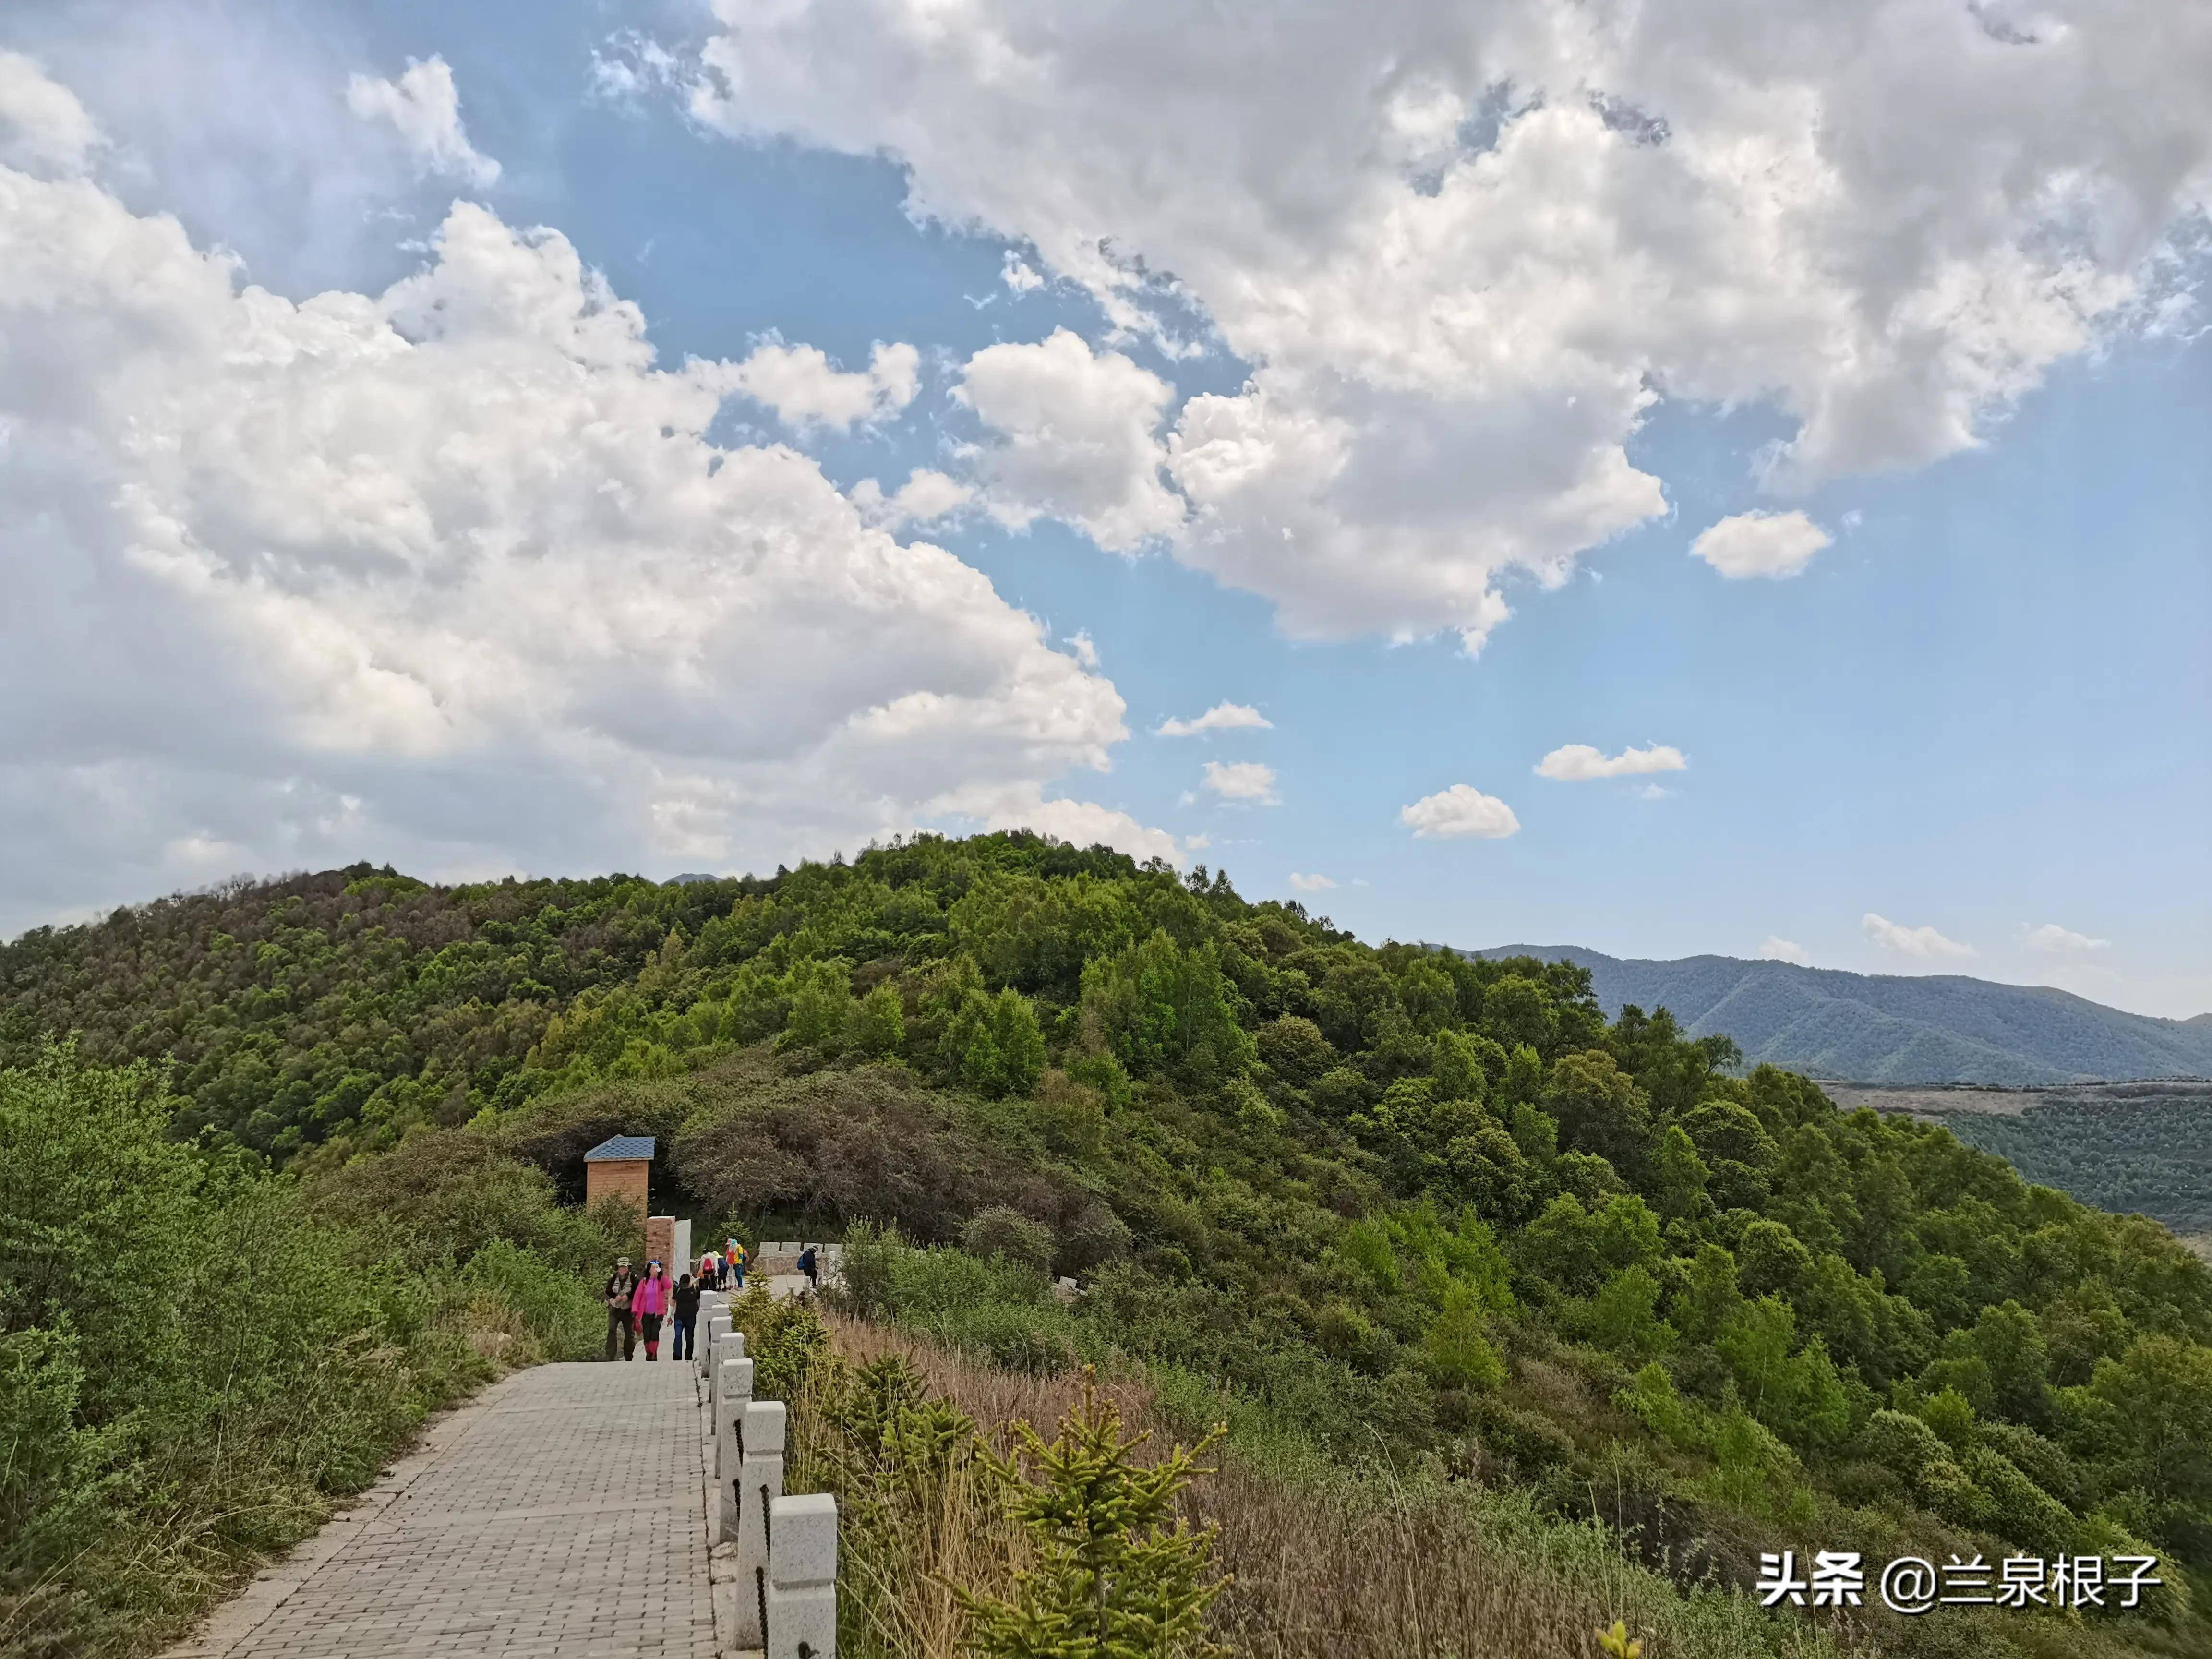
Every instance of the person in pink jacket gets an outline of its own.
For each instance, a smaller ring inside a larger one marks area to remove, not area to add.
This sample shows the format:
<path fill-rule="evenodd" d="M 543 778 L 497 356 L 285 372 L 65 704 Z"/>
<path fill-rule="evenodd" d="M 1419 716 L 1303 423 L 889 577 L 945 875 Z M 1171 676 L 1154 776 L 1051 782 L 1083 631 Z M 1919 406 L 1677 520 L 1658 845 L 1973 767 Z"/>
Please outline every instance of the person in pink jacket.
<path fill-rule="evenodd" d="M 649 1263 L 647 1276 L 638 1282 L 631 1300 L 632 1313 L 637 1317 L 648 1362 L 657 1360 L 658 1343 L 662 1321 L 668 1310 L 668 1283 L 662 1263 L 655 1260 Z"/>

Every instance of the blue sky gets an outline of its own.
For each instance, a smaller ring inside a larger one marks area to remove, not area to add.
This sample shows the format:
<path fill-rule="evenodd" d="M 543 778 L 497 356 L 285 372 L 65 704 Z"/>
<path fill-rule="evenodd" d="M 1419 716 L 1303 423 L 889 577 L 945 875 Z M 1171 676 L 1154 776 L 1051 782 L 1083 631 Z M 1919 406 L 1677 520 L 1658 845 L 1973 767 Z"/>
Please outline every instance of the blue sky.
<path fill-rule="evenodd" d="M 799 24 L 729 1 L 633 7 L 50 6 L 11 12 L 0 46 L 65 90 L 101 137 L 58 162 L 52 141 L 23 176 L 62 191 L 74 180 L 140 221 L 172 214 L 198 256 L 234 252 L 236 285 L 378 295 L 433 264 L 459 283 L 449 215 L 458 198 L 541 253 L 546 226 L 632 303 L 662 368 L 745 361 L 764 340 L 864 372 L 878 342 L 915 349 L 911 391 L 850 420 L 779 416 L 780 405 L 717 383 L 699 444 L 735 453 L 787 446 L 836 492 L 801 509 L 784 482 L 781 612 L 740 588 L 714 602 L 817 623 L 805 595 L 817 559 L 826 589 L 872 566 L 884 530 L 988 579 L 994 602 L 933 566 L 909 632 L 885 634 L 867 603 L 821 622 L 809 647 L 909 678 L 825 672 L 795 697 L 823 733 L 887 697 L 968 696 L 969 712 L 914 741 L 915 765 L 732 732 L 785 697 L 770 650 L 706 642 L 720 656 L 659 690 L 651 646 L 552 638 L 570 624 L 556 605 L 516 640 L 434 604 L 441 543 L 402 601 L 362 574 L 359 524 L 302 533 L 290 575 L 272 574 L 307 461 L 225 459 L 228 489 L 270 493 L 264 512 L 124 459 L 80 480 L 23 443 L 1 486 L 22 524 L 6 557 L 44 593 L 73 568 L 147 573 L 139 520 L 113 524 L 51 501 L 173 490 L 208 570 L 174 589 L 125 594 L 125 577 L 69 601 L 174 656 L 179 686 L 203 645 L 228 672 L 295 647 L 413 677 L 447 715 L 436 741 L 298 692 L 301 672 L 221 679 L 188 740 L 151 711 L 177 700 L 144 650 L 96 688 L 67 671 L 19 689 L 52 739 L 0 755 L 17 823 L 0 911 L 7 932 L 234 871 L 368 857 L 450 873 L 736 868 L 856 845 L 871 832 L 1015 820 L 1079 800 L 1109 837 L 1225 867 L 1252 896 L 1296 896 L 1368 938 L 1581 944 L 1622 955 L 1779 954 L 1863 971 L 1967 972 L 2182 1017 L 2212 1007 L 2212 346 L 2196 302 L 2209 140 L 2179 65 L 2127 88 L 2196 161 L 2147 182 L 2127 156 L 2036 155 L 2106 175 L 2130 233 L 2036 268 L 2053 225 L 1985 198 L 1925 246 L 1838 252 L 1880 222 L 1874 177 L 1825 157 L 1825 183 L 1784 204 L 1816 281 L 1743 276 L 1741 253 L 1680 246 L 1701 222 L 1645 227 L 1600 174 L 1587 204 L 1609 247 L 1649 240 L 1561 321 L 1544 295 L 1589 270 L 1533 216 L 1521 252 L 1498 194 L 1480 240 L 1418 189 L 1365 227 L 1381 175 L 1333 162 L 1181 166 L 1217 137 L 1224 153 L 1275 143 L 1285 102 L 1347 155 L 1381 134 L 1468 189 L 1545 179 L 1541 141 L 1594 166 L 1652 167 L 1613 118 L 1538 130 L 1578 107 L 1562 88 L 1630 87 L 1691 165 L 1749 118 L 1648 69 L 1664 43 L 1567 51 L 1546 5 L 1469 9 L 1474 42 L 1380 114 L 1333 115 L 1309 65 L 1255 64 L 1251 90 L 1162 98 L 1160 149 L 1109 108 L 1116 52 L 1142 47 L 1150 7 L 1131 8 L 1122 38 L 1005 36 L 1066 80 L 1032 108 L 962 85 L 958 57 L 909 60 L 847 47 L 908 12 L 897 0 L 812 9 Z M 1192 398 L 1349 434 L 1340 489 L 1212 498 L 1176 465 L 1196 442 Z M 658 590 L 678 612 L 721 593 L 715 561 L 664 568 L 633 526 L 574 575 L 575 614 Z M 1753 83 L 1796 85 L 1848 132 L 1894 42 L 1853 39 L 1863 76 L 1775 64 L 1716 23 L 1692 38 Z M 1692 554 L 1716 524 L 1801 514 L 1829 538 L 1793 574 L 1732 577 Z M 540 722 L 450 665 L 497 654 L 566 690 L 580 661 L 615 700 Z M 1551 97 L 1491 149 L 1433 112 L 1468 107 L 1503 62 L 1549 64 Z M 839 528 L 865 478 L 893 490 L 916 467 L 969 491 L 966 504 L 922 521 Z M 1406 810 L 1463 785 L 1509 807 L 1517 830 L 1417 836 Z M 1558 781 L 1536 773 L 1563 746 L 1666 748 L 1686 763 L 1612 778 Z M 1344 248 L 1405 230 L 1413 276 L 1328 276 Z M 258 583 L 383 630 L 327 641 L 321 613 L 271 622 Z M 1964 98 L 2002 133 L 2012 62 L 1960 45 L 1989 85 Z M 450 71 L 451 98 L 411 129 L 410 63 Z M 436 539 L 485 503 L 415 480 Z M 1186 737 L 1158 727 L 1230 702 L 1269 723 Z M 1401 319 L 1481 303 L 1483 339 Z M 1626 465 L 1583 491 L 1540 481 L 1613 452 Z M 404 446 L 356 421 L 343 453 L 366 466 Z M 1452 288 L 1451 260 L 1496 258 L 1479 293 Z M 34 401 L 2 411 L 18 429 L 64 417 Z M 1910 183 L 1939 201 L 1967 187 L 1940 169 Z M 575 432 L 635 413 L 617 390 Z M 1389 8 L 1378 33 L 1457 9 Z M 1244 800 L 1204 781 L 1209 762 L 1241 774 Z M 1720 323 L 1681 297 L 1728 291 Z M 1511 275 L 1531 258 L 1557 268 L 1523 289 Z"/>

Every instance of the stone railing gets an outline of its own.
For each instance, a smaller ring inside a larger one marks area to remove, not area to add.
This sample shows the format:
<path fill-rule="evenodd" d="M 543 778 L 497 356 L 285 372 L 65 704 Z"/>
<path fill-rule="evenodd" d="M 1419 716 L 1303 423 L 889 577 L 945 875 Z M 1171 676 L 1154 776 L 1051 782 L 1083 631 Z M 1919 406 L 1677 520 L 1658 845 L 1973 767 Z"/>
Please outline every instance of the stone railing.
<path fill-rule="evenodd" d="M 830 1493 L 785 1496 L 782 1488 L 788 1429 L 787 1402 L 754 1398 L 754 1361 L 744 1355 L 743 1334 L 732 1329 L 726 1303 L 718 1296 L 702 1298 L 696 1352 L 706 1376 L 713 1444 L 705 1455 L 713 1485 L 707 1519 L 718 1649 L 760 1651 L 769 1659 L 834 1659 L 836 1649 L 837 1510 Z"/>

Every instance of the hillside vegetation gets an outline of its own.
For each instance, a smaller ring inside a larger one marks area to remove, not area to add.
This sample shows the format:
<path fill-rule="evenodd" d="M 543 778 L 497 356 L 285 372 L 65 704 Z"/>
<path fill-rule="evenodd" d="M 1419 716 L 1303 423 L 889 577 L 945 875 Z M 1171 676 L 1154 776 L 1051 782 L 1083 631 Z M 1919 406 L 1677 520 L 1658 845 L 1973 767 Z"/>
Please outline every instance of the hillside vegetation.
<path fill-rule="evenodd" d="M 851 1310 L 1031 1376 L 1086 1361 L 1143 1381 L 1167 1421 L 1229 1420 L 1231 1452 L 1288 1478 L 1504 1494 L 1559 1526 L 1598 1524 L 1677 1583 L 1747 1583 L 1762 1549 L 2170 1556 L 2147 1612 L 2081 1620 L 1946 1608 L 1923 1620 L 1822 1613 L 1829 1640 L 1902 1652 L 2081 1655 L 2204 1652 L 2212 1630 L 2195 1610 L 2212 1539 L 2212 1274 L 2156 1224 L 2094 1212 L 1927 1123 L 1836 1109 L 1814 1085 L 1631 1006 L 1608 1021 L 1582 967 L 1361 944 L 1293 905 L 1246 903 L 1225 878 L 1006 835 L 916 841 L 761 879 L 661 886 L 628 878 L 433 888 L 367 867 L 160 902 L 88 927 L 32 933 L 0 953 L 11 1058 L 73 1030 L 82 1064 L 166 1063 L 192 1157 L 283 1163 L 328 1224 L 404 1253 L 386 1212 L 442 1217 L 434 1276 L 498 1248 L 538 1251 L 533 1208 L 481 1216 L 477 1193 L 573 1179 L 580 1152 L 616 1129 L 663 1136 L 665 1200 L 740 1231 L 846 1231 Z M 1784 1653 L 1808 1638 L 1809 1612 L 1729 1624 L 1729 1641 Z M 1048 1293 L 1052 1273 L 1085 1281 L 1073 1309 Z"/>
<path fill-rule="evenodd" d="M 1669 1006 L 1692 1034 L 1726 1031 L 1749 1057 L 1822 1078 L 1898 1085 L 1968 1083 L 2021 1088 L 2084 1081 L 2212 1077 L 2212 1015 L 2183 1022 L 2128 1013 L 2051 988 L 2008 985 L 1960 975 L 1873 975 L 1711 955 L 1674 960 L 1620 959 L 1578 947 L 1511 945 L 1477 954 L 1494 957 L 1529 955 L 1588 968 L 1600 1005 L 1611 1013 L 1629 1004 Z"/>

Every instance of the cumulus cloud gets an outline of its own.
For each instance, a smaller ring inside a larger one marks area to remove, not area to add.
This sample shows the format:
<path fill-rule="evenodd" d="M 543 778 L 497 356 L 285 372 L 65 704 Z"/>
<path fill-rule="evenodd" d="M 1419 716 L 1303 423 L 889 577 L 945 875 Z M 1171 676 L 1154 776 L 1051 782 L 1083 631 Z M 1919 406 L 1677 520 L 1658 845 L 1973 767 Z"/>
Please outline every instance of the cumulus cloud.
<path fill-rule="evenodd" d="M 27 172 L 77 172 L 84 167 L 100 142 L 97 127 L 75 94 L 47 76 L 36 62 L 22 54 L 0 51 L 0 165 Z"/>
<path fill-rule="evenodd" d="M 691 95 L 694 118 L 736 137 L 777 137 L 905 163 L 913 213 L 1001 234 L 1100 301 L 1116 328 L 1180 349 L 1217 342 L 1251 367 L 1244 386 L 1190 398 L 1170 434 L 1170 475 L 1191 506 L 1177 556 L 1273 599 L 1293 634 L 1460 632 L 1471 647 L 1503 618 L 1511 574 L 1561 581 L 1577 552 L 1666 510 L 1661 481 L 1629 459 L 1629 445 L 1657 399 L 1768 404 L 1790 424 L 1763 476 L 1778 490 L 1876 468 L 1917 465 L 1967 447 L 2052 365 L 2156 309 L 2156 254 L 2205 202 L 2212 146 L 2212 15 L 2176 0 L 1984 0 L 1984 4 L 1632 4 L 1629 0 L 1401 0 L 1290 12 L 1062 0 L 857 0 L 835 6 L 712 0 L 720 23 Z M 1173 517 L 1150 492 L 1146 531 L 1166 534 Z"/>
<path fill-rule="evenodd" d="M 1156 728 L 1156 735 L 1175 738 L 1204 734 L 1216 731 L 1246 729 L 1272 729 L 1272 722 L 1253 707 L 1223 701 L 1193 719 L 1167 718 Z"/>
<path fill-rule="evenodd" d="M 1547 754 L 1534 769 L 1539 775 L 1556 781 L 1586 781 L 1679 771 L 1686 769 L 1686 760 L 1679 750 L 1670 745 L 1652 745 L 1640 749 L 1631 747 L 1609 758 L 1594 745 L 1566 744 Z"/>
<path fill-rule="evenodd" d="M 1400 820 L 1413 830 L 1417 839 L 1501 838 L 1516 834 L 1520 827 L 1516 816 L 1504 802 L 1461 783 L 1401 808 Z"/>
<path fill-rule="evenodd" d="M 1863 927 L 1868 939 L 1889 951 L 1921 959 L 1968 958 L 1978 954 L 1972 945 L 1946 938 L 1931 925 L 1909 928 L 1870 911 L 1863 916 Z"/>
<path fill-rule="evenodd" d="M 1802 511 L 1774 512 L 1755 510 L 1721 520 L 1701 532 L 1692 544 L 1691 554 L 1707 562 L 1725 578 L 1738 580 L 1757 577 L 1785 578 L 1800 574 L 1816 554 L 1832 544 L 1831 536 Z"/>
<path fill-rule="evenodd" d="M 1257 805 L 1270 805 L 1279 804 L 1275 792 L 1276 775 L 1271 768 L 1260 763 L 1233 763 L 1207 762 L 1203 770 L 1202 787 L 1224 800 Z"/>
<path fill-rule="evenodd" d="M 791 448 L 716 445 L 708 438 L 731 364 L 656 368 L 642 321 L 555 231 L 517 232 L 477 205 L 454 205 L 422 270 L 377 295 L 331 290 L 298 304 L 242 282 L 230 258 L 195 246 L 174 218 L 135 213 L 93 182 L 0 169 L 0 701 L 42 712 L 0 743 L 0 905 L 9 923 L 203 878 L 212 858 L 268 870 L 374 854 L 444 874 L 678 863 L 755 867 L 958 815 L 1036 827 L 1173 859 L 1168 838 L 1112 810 L 1048 797 L 1070 770 L 1103 768 L 1124 732 L 1121 698 L 969 567 L 931 544 L 899 545 Z"/>
<path fill-rule="evenodd" d="M 724 376 L 726 385 L 773 409 L 785 424 L 799 428 L 818 428 L 848 429 L 859 423 L 884 419 L 906 409 L 919 389 L 919 352 L 912 344 L 875 343 L 866 372 L 839 370 L 820 349 L 809 345 L 789 345 L 772 337 Z"/>
<path fill-rule="evenodd" d="M 2064 954 L 2084 953 L 2105 951 L 2110 948 L 2110 940 L 2093 938 L 2054 923 L 2047 923 L 2039 927 L 2023 927 L 2024 941 L 2030 948 L 2044 952 Z"/>
<path fill-rule="evenodd" d="M 934 469 L 919 468 L 912 471 L 905 485 L 886 497 L 879 483 L 872 478 L 862 479 L 848 492 L 867 522 L 894 528 L 933 522 L 950 516 L 971 502 L 975 493 L 970 486 Z"/>
<path fill-rule="evenodd" d="M 1324 874 L 1318 873 L 1306 874 L 1292 872 L 1289 876 L 1289 883 L 1295 890 L 1304 893 L 1311 893 L 1335 889 L 1338 884 L 1335 881 Z"/>
<path fill-rule="evenodd" d="M 970 358 L 953 396 L 974 411 L 992 438 L 966 452 L 990 512 L 1010 527 L 1024 528 L 1039 516 L 1058 517 L 1079 526 L 1103 549 L 1127 552 L 1179 526 L 1185 505 L 1161 480 L 1167 452 L 1156 434 L 1174 389 L 1120 351 L 1095 352 L 1079 336 L 1062 327 L 1040 343 L 991 345 Z"/>
<path fill-rule="evenodd" d="M 1771 934 L 1759 947 L 1757 955 L 1759 959 L 1778 961 L 1799 965 L 1809 965 L 1809 954 L 1800 944 Z"/>
<path fill-rule="evenodd" d="M 348 82 L 345 96 L 348 108 L 361 119 L 389 124 L 423 173 L 453 178 L 482 189 L 496 183 L 501 172 L 500 162 L 478 152 L 469 141 L 460 117 L 459 94 L 451 69 L 440 56 L 424 61 L 411 59 L 397 81 L 354 74 Z"/>
<path fill-rule="evenodd" d="M 1026 293 L 1043 286 L 1044 279 L 1036 270 L 1009 248 L 1005 253 L 1001 274 L 1002 280 L 1006 287 L 1017 294 Z"/>

